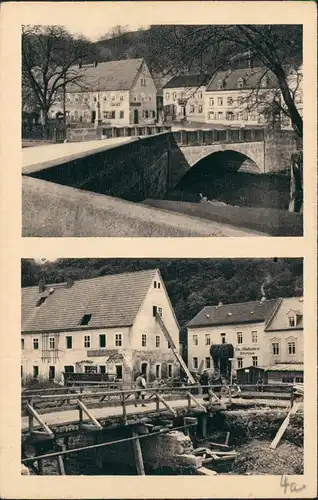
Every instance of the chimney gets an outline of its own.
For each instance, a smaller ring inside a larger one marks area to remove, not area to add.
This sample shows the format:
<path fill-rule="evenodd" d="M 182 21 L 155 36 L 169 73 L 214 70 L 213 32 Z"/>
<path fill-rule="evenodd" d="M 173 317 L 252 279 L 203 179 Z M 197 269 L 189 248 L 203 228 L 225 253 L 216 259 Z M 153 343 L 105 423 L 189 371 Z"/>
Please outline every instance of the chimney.
<path fill-rule="evenodd" d="M 73 278 L 69 277 L 67 277 L 66 284 L 67 282 L 66 287 L 67 288 L 71 288 L 73 286 L 74 282 Z"/>
<path fill-rule="evenodd" d="M 42 278 L 39 282 L 39 293 L 43 293 L 45 290 L 45 280 Z"/>

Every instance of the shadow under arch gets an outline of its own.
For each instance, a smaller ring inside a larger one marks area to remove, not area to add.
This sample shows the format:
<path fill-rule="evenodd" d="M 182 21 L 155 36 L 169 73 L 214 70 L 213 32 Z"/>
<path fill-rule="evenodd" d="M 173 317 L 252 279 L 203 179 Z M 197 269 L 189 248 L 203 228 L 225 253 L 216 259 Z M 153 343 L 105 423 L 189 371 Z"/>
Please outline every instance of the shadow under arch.
<path fill-rule="evenodd" d="M 202 158 L 193 165 L 186 175 L 190 174 L 198 173 L 199 169 L 202 173 L 206 173 L 208 174 L 214 172 L 215 174 L 222 175 L 222 173 L 237 172 L 237 171 L 251 173 L 260 174 L 261 170 L 255 161 L 248 156 L 238 151 L 228 149 L 221 151 L 213 152 Z"/>

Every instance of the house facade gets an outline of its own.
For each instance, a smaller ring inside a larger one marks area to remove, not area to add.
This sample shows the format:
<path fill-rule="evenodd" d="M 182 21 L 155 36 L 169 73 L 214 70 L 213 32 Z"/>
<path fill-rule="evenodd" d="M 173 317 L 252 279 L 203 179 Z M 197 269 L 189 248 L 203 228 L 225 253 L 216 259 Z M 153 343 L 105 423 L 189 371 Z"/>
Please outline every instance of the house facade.
<path fill-rule="evenodd" d="M 213 370 L 213 363 L 210 354 L 210 348 L 212 344 L 221 344 L 223 343 L 232 344 L 234 348 L 234 358 L 232 361 L 232 370 L 234 374 L 237 368 L 251 366 L 263 366 L 267 363 L 268 349 L 266 338 L 264 334 L 266 325 L 266 319 L 270 313 L 274 310 L 277 305 L 277 299 L 273 300 L 265 300 L 241 303 L 204 307 L 188 324 L 188 365 L 193 371 L 197 371 L 201 367 Z"/>
<path fill-rule="evenodd" d="M 179 376 L 179 365 L 156 319 L 156 311 L 161 315 L 175 345 L 179 346 L 179 327 L 159 270 L 151 270 L 107 276 L 92 279 L 75 281 L 69 280 L 65 283 L 48 285 L 40 283 L 38 287 L 22 288 L 21 376 L 24 381 L 29 378 L 50 379 L 61 382 L 64 372 L 101 373 L 116 375 L 117 381 L 134 382 L 137 372 L 144 372 L 149 382 L 158 379 Z"/>
<path fill-rule="evenodd" d="M 204 368 L 214 369 L 212 360 L 210 356 L 210 348 L 212 344 L 220 344 L 225 343 L 232 344 L 234 349 L 234 357 L 231 362 L 233 375 L 238 369 L 254 367 L 265 368 L 269 382 L 285 381 L 302 378 L 303 348 L 303 321 L 302 310 L 303 298 L 276 299 L 255 301 L 251 302 L 204 307 L 188 324 L 188 367 L 194 371 Z"/>
<path fill-rule="evenodd" d="M 163 102 L 166 121 L 181 121 L 187 118 L 187 122 L 205 122 L 205 117 L 204 105 L 205 101 L 204 96 L 207 84 L 209 79 L 208 75 L 192 74 L 175 76 L 163 86 Z"/>
<path fill-rule="evenodd" d="M 242 68 L 231 70 L 218 71 L 213 77 L 207 86 L 204 99 L 205 117 L 206 123 L 212 123 L 238 127 L 243 126 L 261 126 L 267 123 L 266 113 L 268 108 L 272 106 L 273 100 L 280 100 L 274 75 L 265 68 L 258 67 L 256 68 Z"/>
<path fill-rule="evenodd" d="M 294 297 L 281 299 L 279 306 L 272 317 L 268 320 L 265 333 L 269 347 L 268 359 L 266 364 L 268 381 L 273 382 L 281 381 L 286 382 L 303 382 L 303 361 L 304 357 L 303 336 L 303 297 Z"/>
<path fill-rule="evenodd" d="M 103 124 L 111 126 L 140 125 L 155 124 L 157 116 L 156 87 L 146 63 L 143 59 L 127 59 L 123 60 L 81 65 L 70 70 L 80 78 L 77 84 L 71 83 L 67 85 L 65 98 L 66 122 Z M 63 95 L 60 95 L 56 103 L 50 110 L 51 118 L 55 118 L 57 114 L 63 113 Z"/>

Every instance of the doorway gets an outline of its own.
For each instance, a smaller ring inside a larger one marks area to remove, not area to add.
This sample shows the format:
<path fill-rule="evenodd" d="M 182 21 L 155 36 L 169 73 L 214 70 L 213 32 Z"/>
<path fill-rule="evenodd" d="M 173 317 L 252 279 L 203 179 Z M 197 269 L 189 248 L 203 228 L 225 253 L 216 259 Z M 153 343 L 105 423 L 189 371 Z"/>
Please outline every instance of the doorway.
<path fill-rule="evenodd" d="M 123 377 L 123 369 L 122 365 L 115 365 L 116 373 L 116 378 L 118 379 L 122 379 Z"/>
<path fill-rule="evenodd" d="M 50 366 L 49 369 L 49 378 L 50 380 L 54 380 L 55 378 L 55 366 Z"/>
<path fill-rule="evenodd" d="M 143 376 L 144 374 L 144 376 L 147 382 L 148 380 L 148 364 L 147 362 L 143 362 L 142 364 L 141 362 L 141 372 Z"/>
<path fill-rule="evenodd" d="M 139 122 L 139 114 L 138 109 L 134 109 L 134 113 L 133 116 L 134 124 L 138 124 Z"/>
<path fill-rule="evenodd" d="M 91 123 L 94 123 L 96 119 L 96 112 L 94 109 L 91 113 Z"/>

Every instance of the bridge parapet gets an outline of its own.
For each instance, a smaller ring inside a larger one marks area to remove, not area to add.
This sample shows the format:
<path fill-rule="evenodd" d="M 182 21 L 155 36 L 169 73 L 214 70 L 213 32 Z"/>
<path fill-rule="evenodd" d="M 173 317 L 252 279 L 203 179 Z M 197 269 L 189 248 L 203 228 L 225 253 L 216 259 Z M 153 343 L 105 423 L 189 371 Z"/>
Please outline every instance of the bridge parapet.
<path fill-rule="evenodd" d="M 184 129 L 172 132 L 174 139 L 179 146 L 199 146 L 219 144 L 225 143 L 225 144 L 253 142 L 260 142 L 265 140 L 265 129 L 252 129 L 242 128 L 238 129 L 231 128 L 227 129 L 218 129 L 204 130 L 206 129 L 188 130 Z"/>

